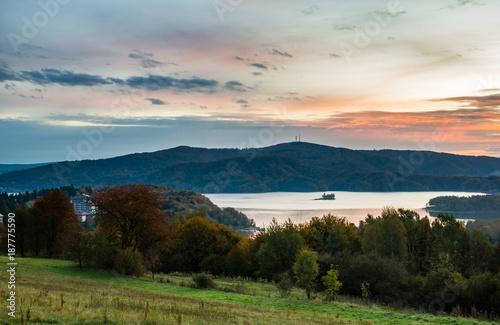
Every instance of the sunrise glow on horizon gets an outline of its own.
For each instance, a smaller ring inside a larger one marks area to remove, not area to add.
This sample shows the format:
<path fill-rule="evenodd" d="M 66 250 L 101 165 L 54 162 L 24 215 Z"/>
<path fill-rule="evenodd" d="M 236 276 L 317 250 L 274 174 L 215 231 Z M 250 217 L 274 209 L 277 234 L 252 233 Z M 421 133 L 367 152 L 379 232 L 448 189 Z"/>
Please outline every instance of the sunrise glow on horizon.
<path fill-rule="evenodd" d="M 215 148 L 270 145 L 292 141 L 300 133 L 304 141 L 354 149 L 420 149 L 470 155 L 500 156 L 500 37 L 499 2 L 494 0 L 354 1 L 243 0 L 237 1 L 111 1 L 43 0 L 29 3 L 8 1 L 0 5 L 0 134 L 2 138 L 0 163 L 30 163 L 67 160 L 69 151 L 99 128 L 109 128 L 80 158 L 91 159 L 164 149 L 184 145 Z"/>

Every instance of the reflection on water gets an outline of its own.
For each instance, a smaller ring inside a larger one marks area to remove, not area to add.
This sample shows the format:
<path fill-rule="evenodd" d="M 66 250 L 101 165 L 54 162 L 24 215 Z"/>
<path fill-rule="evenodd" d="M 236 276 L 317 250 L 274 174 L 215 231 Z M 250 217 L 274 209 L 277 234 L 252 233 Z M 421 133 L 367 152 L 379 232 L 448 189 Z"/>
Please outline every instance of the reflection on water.
<path fill-rule="evenodd" d="M 368 213 L 378 217 L 385 206 L 415 210 L 421 216 L 430 215 L 425 210 L 426 203 L 432 198 L 445 195 L 455 195 L 459 196 L 470 195 L 479 195 L 483 193 L 443 192 L 354 192 L 337 191 L 328 193 L 334 193 L 337 200 L 314 200 L 323 196 L 323 192 L 298 193 L 294 192 L 281 192 L 250 194 L 205 194 L 211 201 L 220 207 L 232 207 L 244 213 L 250 218 L 254 219 L 258 227 L 267 226 L 274 217 L 280 222 L 286 221 L 289 217 L 294 223 L 303 223 L 308 221 L 313 217 L 330 213 L 340 217 L 344 217 L 357 225 L 360 221 L 365 219 Z"/>
<path fill-rule="evenodd" d="M 370 214 L 376 217 L 381 215 L 382 209 L 336 209 L 314 210 L 273 210 L 251 209 L 244 209 L 237 209 L 243 212 L 250 218 L 254 220 L 257 226 L 264 227 L 268 225 L 272 218 L 276 218 L 278 222 L 282 223 L 290 218 L 295 224 L 308 222 L 310 220 L 314 217 L 320 217 L 326 214 L 330 213 L 336 216 L 344 217 L 349 221 L 359 226 L 359 221 L 364 220 L 368 214 Z M 423 216 L 428 215 L 424 209 L 411 209 Z"/>

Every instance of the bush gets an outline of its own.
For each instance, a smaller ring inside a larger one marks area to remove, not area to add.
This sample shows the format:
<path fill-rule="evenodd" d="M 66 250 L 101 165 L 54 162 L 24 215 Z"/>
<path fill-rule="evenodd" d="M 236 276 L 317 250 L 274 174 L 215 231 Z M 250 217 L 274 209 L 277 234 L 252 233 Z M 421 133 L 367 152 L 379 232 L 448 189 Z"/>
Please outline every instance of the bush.
<path fill-rule="evenodd" d="M 323 276 L 322 279 L 324 285 L 326 289 L 325 292 L 327 301 L 334 301 L 339 291 L 342 286 L 342 283 L 338 280 L 339 272 L 338 270 L 334 268 L 332 263 L 331 268 L 327 273 L 327 275 Z"/>
<path fill-rule="evenodd" d="M 293 285 L 292 279 L 288 272 L 285 272 L 280 275 L 276 277 L 275 281 L 279 292 L 282 298 L 287 298 L 289 295 Z"/>
<path fill-rule="evenodd" d="M 142 257 L 140 252 L 136 251 L 129 247 L 130 248 L 120 251 L 118 255 L 115 260 L 115 270 L 121 274 L 125 275 L 140 276 L 144 273 L 142 262 Z"/>
<path fill-rule="evenodd" d="M 487 313 L 490 317 L 493 315 L 500 315 L 500 274 L 495 276 L 488 272 L 486 273 L 474 276 L 469 279 L 465 293 L 467 304 L 463 306 L 470 311 L 474 307 L 478 312 Z"/>
<path fill-rule="evenodd" d="M 337 257 L 335 262 L 339 267 L 340 272 L 339 279 L 343 285 L 342 292 L 351 295 L 362 296 L 361 285 L 364 282 L 370 283 L 370 290 L 373 298 L 388 303 L 397 300 L 404 300 L 408 287 L 409 277 L 403 265 L 399 262 L 393 259 L 389 259 L 372 254 L 366 255 L 355 255 L 353 256 L 345 255 Z"/>
<path fill-rule="evenodd" d="M 192 279 L 194 283 L 196 288 L 201 289 L 210 289 L 215 288 L 215 284 L 212 276 L 207 274 L 200 273 L 193 276 Z"/>

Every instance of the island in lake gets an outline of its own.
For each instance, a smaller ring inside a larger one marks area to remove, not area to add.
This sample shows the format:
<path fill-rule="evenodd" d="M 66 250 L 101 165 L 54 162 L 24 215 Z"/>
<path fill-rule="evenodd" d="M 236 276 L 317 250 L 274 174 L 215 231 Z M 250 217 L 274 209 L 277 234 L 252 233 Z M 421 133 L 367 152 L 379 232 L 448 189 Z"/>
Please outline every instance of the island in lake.
<path fill-rule="evenodd" d="M 317 200 L 335 200 L 335 194 L 331 193 L 332 194 L 328 194 L 324 193 L 321 198 L 314 199 Z"/>

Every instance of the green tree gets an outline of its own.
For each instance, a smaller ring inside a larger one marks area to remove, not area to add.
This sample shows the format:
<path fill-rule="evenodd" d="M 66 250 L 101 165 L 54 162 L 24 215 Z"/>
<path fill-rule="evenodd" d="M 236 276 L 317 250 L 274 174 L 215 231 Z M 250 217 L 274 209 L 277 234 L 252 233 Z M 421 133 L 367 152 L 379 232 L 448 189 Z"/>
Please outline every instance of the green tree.
<path fill-rule="evenodd" d="M 179 239 L 174 248 L 173 255 L 178 256 L 176 258 L 180 260 L 182 270 L 190 272 L 198 272 L 202 270 L 218 274 L 223 273 L 226 269 L 225 260 L 230 251 L 236 246 L 242 237 L 233 230 L 213 222 L 210 222 L 201 217 L 193 217 L 178 226 Z"/>
<path fill-rule="evenodd" d="M 73 260 L 77 261 L 81 270 L 85 265 L 90 265 L 91 260 L 94 252 L 94 238 L 92 232 L 86 231 L 83 227 L 79 227 L 71 241 L 69 242 L 69 246 L 68 257 Z"/>
<path fill-rule="evenodd" d="M 382 256 L 396 259 L 400 261 L 405 261 L 407 254 L 407 236 L 404 224 L 400 219 L 398 212 L 393 208 L 387 207 L 382 210 L 382 219 L 376 219 L 368 218 L 365 222 L 363 244 L 363 250 L 368 253 L 373 252 Z"/>
<path fill-rule="evenodd" d="M 332 254 L 348 249 L 352 252 L 359 251 L 360 249 L 360 241 L 359 236 L 354 224 L 347 221 L 346 218 L 341 218 L 328 214 L 320 218 L 314 216 L 308 224 L 299 225 L 299 232 L 304 240 L 304 244 L 319 253 L 326 252 Z"/>
<path fill-rule="evenodd" d="M 445 253 L 449 256 L 451 262 L 458 270 L 461 274 L 465 274 L 470 271 L 472 263 L 471 245 L 469 232 L 461 222 L 455 219 L 453 215 L 439 213 L 437 217 L 432 224 L 432 240 L 431 245 L 433 254 L 431 253 L 434 263 L 439 262 L 440 254 Z"/>
<path fill-rule="evenodd" d="M 400 219 L 403 223 L 405 227 L 407 236 L 406 241 L 407 245 L 408 265 L 408 269 L 412 274 L 427 273 L 430 263 L 430 255 L 431 227 L 430 220 L 426 217 L 422 218 L 414 211 L 402 209 L 398 209 Z"/>
<path fill-rule="evenodd" d="M 260 275 L 268 279 L 272 279 L 276 275 L 291 270 L 297 255 L 302 247 L 302 238 L 293 224 L 290 220 L 280 225 L 274 218 L 264 233 L 264 240 L 257 254 L 260 266 L 259 271 Z"/>
<path fill-rule="evenodd" d="M 339 271 L 333 267 L 333 265 L 332 264 L 330 269 L 325 276 L 322 277 L 323 284 L 326 288 L 325 292 L 327 301 L 333 301 L 337 298 L 336 297 L 342 286 L 342 284 L 339 280 Z"/>
<path fill-rule="evenodd" d="M 317 254 L 314 252 L 303 248 L 299 254 L 296 261 L 294 265 L 294 272 L 298 281 L 302 287 L 306 290 L 307 298 L 310 299 L 311 290 L 313 285 L 314 281 L 318 275 L 319 271 L 317 260 Z"/>
<path fill-rule="evenodd" d="M 483 273 L 489 269 L 492 263 L 493 255 L 493 247 L 491 244 L 489 239 L 484 232 L 478 229 L 473 229 L 471 233 L 471 248 L 473 267 L 475 268 L 474 273 Z"/>

